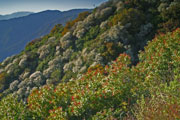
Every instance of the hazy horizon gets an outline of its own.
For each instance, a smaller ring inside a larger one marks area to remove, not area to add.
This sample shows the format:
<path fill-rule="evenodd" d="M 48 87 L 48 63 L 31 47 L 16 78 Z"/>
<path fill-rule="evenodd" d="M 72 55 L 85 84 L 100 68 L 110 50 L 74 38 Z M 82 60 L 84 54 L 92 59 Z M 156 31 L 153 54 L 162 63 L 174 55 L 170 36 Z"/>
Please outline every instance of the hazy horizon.
<path fill-rule="evenodd" d="M 108 0 L 29 0 L 31 1 L 25 0 L 6 0 L 4 1 L 0 0 L 0 15 L 4 15 L 11 14 L 17 12 L 39 12 L 47 10 L 53 10 L 66 11 L 72 9 L 84 9 L 88 8 L 90 9 L 95 7 Z"/>
<path fill-rule="evenodd" d="M 37 13 L 50 10 L 51 11 L 52 10 L 53 12 L 53 9 L 48 9 L 44 10 L 35 12 L 29 11 L 16 11 L 11 13 L 5 14 L 0 14 L 0 15 L 4 16 L 13 14 L 23 12 L 36 13 Z M 73 9 L 63 10 L 59 10 L 57 11 L 63 12 L 76 9 L 92 9 L 90 8 L 71 8 Z M 56 10 L 58 9 L 54 9 L 54 11 Z"/>

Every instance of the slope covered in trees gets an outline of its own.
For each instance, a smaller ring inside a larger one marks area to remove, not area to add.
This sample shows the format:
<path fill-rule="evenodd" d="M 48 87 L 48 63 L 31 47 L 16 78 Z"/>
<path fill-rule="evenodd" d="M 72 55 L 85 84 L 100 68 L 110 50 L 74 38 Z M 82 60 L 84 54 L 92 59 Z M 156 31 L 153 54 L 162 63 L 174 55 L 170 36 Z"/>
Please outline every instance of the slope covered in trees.
<path fill-rule="evenodd" d="M 88 119 L 92 120 L 103 119 L 130 119 L 134 118 L 141 119 L 178 119 L 180 115 L 179 111 L 180 105 L 179 101 L 180 97 L 179 93 L 180 91 L 180 41 L 180 29 L 166 35 L 161 35 L 157 37 L 145 47 L 145 51 L 140 53 L 140 61 L 137 66 L 129 67 L 130 62 L 130 58 L 127 54 L 122 54 L 109 66 L 102 67 L 100 66 L 93 70 L 90 69 L 81 79 L 73 80 L 66 83 L 61 83 L 55 87 L 52 85 L 46 85 L 39 90 L 37 89 L 33 91 L 27 100 L 27 104 L 19 103 L 10 95 L 2 100 L 0 103 L 0 116 L 4 119 L 13 119 L 17 118 L 22 119 L 32 119 L 30 118 L 55 120 L 62 119 Z M 18 107 L 16 112 L 13 108 Z"/>
<path fill-rule="evenodd" d="M 130 0 L 126 1 L 116 0 L 111 0 L 94 9 L 92 12 L 86 12 L 82 13 L 74 20 L 68 22 L 65 26 L 57 25 L 52 29 L 50 34 L 39 39 L 37 39 L 29 43 L 21 54 L 11 57 L 2 62 L 0 66 L 0 87 L 1 94 L 0 111 L 0 117 L 4 119 L 47 119 L 51 120 L 64 119 L 93 119 L 91 120 L 103 119 L 179 119 L 180 115 L 179 110 L 180 105 L 179 101 L 180 71 L 180 36 L 179 23 L 179 8 L 180 2 L 176 1 L 172 1 Z"/>
<path fill-rule="evenodd" d="M 6 58 L 9 56 L 20 53 L 24 48 L 27 43 L 36 38 L 41 37 L 49 33 L 52 28 L 57 24 L 64 24 L 68 21 L 74 19 L 78 16 L 78 14 L 84 11 L 88 11 L 88 9 L 73 9 L 75 10 L 63 11 L 63 12 L 56 10 L 49 10 L 37 13 L 31 14 L 27 16 L 19 17 L 7 20 L 0 20 L 0 62 L 1 62 Z"/>

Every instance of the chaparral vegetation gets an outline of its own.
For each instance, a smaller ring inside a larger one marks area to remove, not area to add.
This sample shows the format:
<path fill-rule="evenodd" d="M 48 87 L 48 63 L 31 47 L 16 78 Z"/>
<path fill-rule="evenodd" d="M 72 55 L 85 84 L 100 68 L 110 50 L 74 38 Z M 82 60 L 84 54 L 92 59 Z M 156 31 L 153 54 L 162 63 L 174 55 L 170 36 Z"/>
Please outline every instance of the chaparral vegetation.
<path fill-rule="evenodd" d="M 59 24 L 54 27 L 48 35 L 30 42 L 20 54 L 5 59 L 0 65 L 0 119 L 5 120 L 97 120 L 176 120 L 180 119 L 180 31 L 180 1 L 176 0 L 109 0 L 93 10 L 93 11 L 81 13 L 75 20 L 70 21 L 64 26 Z"/>

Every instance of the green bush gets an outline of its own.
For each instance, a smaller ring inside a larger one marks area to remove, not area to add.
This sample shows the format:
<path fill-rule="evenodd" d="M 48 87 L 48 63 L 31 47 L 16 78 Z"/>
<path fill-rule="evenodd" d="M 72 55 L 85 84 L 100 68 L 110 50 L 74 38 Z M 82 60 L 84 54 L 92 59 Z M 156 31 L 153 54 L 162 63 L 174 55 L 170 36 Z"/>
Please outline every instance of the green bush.
<path fill-rule="evenodd" d="M 104 49 L 102 53 L 102 55 L 105 59 L 107 61 L 111 61 L 116 59 L 116 58 L 119 54 L 124 52 L 125 50 L 125 49 L 122 44 L 112 43 L 114 42 L 108 42 L 110 43 L 106 43 Z"/>
<path fill-rule="evenodd" d="M 52 28 L 51 33 L 51 34 L 55 34 L 59 33 L 60 34 L 62 32 L 63 28 L 64 27 L 60 24 L 58 24 L 53 27 L 55 28 Z"/>
<path fill-rule="evenodd" d="M 162 84 L 159 86 L 154 87 L 152 84 L 151 89 L 151 96 L 147 98 L 145 98 L 142 96 L 141 100 L 139 100 L 135 110 L 135 115 L 138 120 L 148 119 L 157 120 L 173 120 L 180 119 L 180 100 L 179 102 L 180 96 L 180 91 L 179 86 L 180 88 L 180 82 L 178 81 L 171 81 L 169 86 Z"/>
<path fill-rule="evenodd" d="M 61 82 L 60 81 L 62 77 L 62 71 L 58 69 L 54 71 L 51 73 L 51 74 L 50 78 L 54 80 L 53 81 L 52 84 L 56 84 Z"/>
<path fill-rule="evenodd" d="M 179 41 L 180 35 L 180 31 L 179 29 L 174 32 L 170 34 L 165 35 L 161 35 L 156 38 L 145 47 L 145 52 L 140 52 L 140 63 L 132 68 L 128 67 L 130 63 L 130 59 L 128 55 L 123 54 L 119 56 L 113 64 L 104 68 L 100 67 L 94 68 L 89 69 L 87 73 L 80 79 L 75 81 L 71 81 L 67 83 L 60 83 L 55 89 L 51 88 L 44 88 L 39 91 L 34 92 L 28 99 L 32 109 L 31 110 L 39 114 L 39 117 L 45 116 L 51 119 L 59 118 L 70 119 L 83 119 L 94 118 L 92 119 L 101 118 L 108 119 L 112 118 L 121 119 L 125 117 L 127 118 L 132 118 L 133 106 L 136 105 L 136 101 L 139 100 L 138 105 L 137 111 L 141 110 L 134 115 L 139 119 L 144 117 L 152 108 L 156 108 L 160 111 L 166 110 L 162 115 L 169 116 L 174 115 L 175 117 L 170 118 L 178 118 L 179 103 L 177 102 L 179 98 L 178 90 L 180 77 L 178 73 L 180 64 L 179 60 L 180 52 Z M 166 104 L 161 105 L 158 100 L 162 97 Z M 148 100 L 144 106 L 141 96 L 143 96 Z M 158 113 L 155 110 L 152 115 L 155 119 Z M 173 109 L 176 113 L 169 113 L 168 109 Z M 165 97 L 161 96 L 157 97 L 157 95 L 161 95 L 162 93 Z M 176 106 L 175 108 L 171 108 L 171 106 Z M 51 104 L 46 105 L 49 101 Z M 107 114 L 103 114 L 106 110 Z M 172 97 L 168 98 L 169 94 Z M 144 116 L 141 116 L 142 111 Z M 122 116 L 118 116 L 119 113 Z M 159 118 L 165 118 L 160 116 Z M 41 106 L 39 108 L 36 106 Z M 125 115 L 129 115 L 128 117 Z"/>
<path fill-rule="evenodd" d="M 89 48 L 91 44 L 88 43 L 91 42 L 99 35 L 100 29 L 99 25 L 97 25 L 92 27 L 91 27 L 89 31 L 85 34 L 83 38 L 76 40 L 76 44 L 75 42 L 76 46 L 76 47 L 78 50 L 82 50 L 84 48 Z"/>
<path fill-rule="evenodd" d="M 123 45 L 118 45 L 113 42 L 106 43 L 99 37 L 102 31 L 100 29 L 98 25 L 96 26 L 91 26 L 89 30 L 82 38 L 75 41 L 76 46 L 70 46 L 75 52 L 70 56 L 70 60 L 64 61 L 62 62 L 63 66 L 65 62 L 72 62 L 73 60 L 83 56 L 79 56 L 83 49 L 87 49 L 85 54 L 94 50 L 103 55 L 103 63 L 111 63 L 108 65 L 98 65 L 89 68 L 87 72 L 77 79 L 77 73 L 73 73 L 72 70 L 66 71 L 64 74 L 61 70 L 57 69 L 51 74 L 49 81 L 56 85 L 56 86 L 51 85 L 42 87 L 39 89 L 33 91 L 28 98 L 26 105 L 9 96 L 1 100 L 0 105 L 0 117 L 3 119 L 36 119 L 40 120 L 47 119 L 51 120 L 62 119 L 78 120 L 79 119 L 150 119 L 179 119 L 179 102 L 180 60 L 180 30 L 178 29 L 174 32 L 158 36 L 144 48 L 144 51 L 141 51 L 139 55 L 139 62 L 136 66 L 131 66 L 131 58 L 125 54 L 119 54 L 125 51 Z M 178 20 L 175 15 L 171 17 L 171 13 L 178 16 L 179 9 L 174 8 L 166 13 L 168 11 L 163 11 L 162 15 L 157 15 L 157 10 L 155 7 L 159 6 L 159 0 L 154 8 L 153 6 L 147 6 L 156 3 L 156 1 L 148 0 L 129 0 L 125 2 L 125 9 L 108 19 L 110 27 L 117 25 L 119 21 L 123 26 L 127 23 L 131 23 L 130 27 L 127 31 L 134 35 L 138 34 L 141 26 L 152 20 L 154 25 L 161 23 L 166 26 L 167 24 L 167 31 L 176 25 L 174 21 Z M 55 49 L 59 42 L 59 38 L 50 44 L 50 54 L 43 60 L 38 59 L 37 49 L 46 43 L 51 34 L 46 36 L 40 40 L 36 40 L 27 45 L 24 53 L 28 54 L 27 65 L 31 74 L 36 70 L 42 71 L 47 68 L 47 63 L 51 60 L 55 58 Z M 23 73 L 25 68 L 19 69 L 15 63 L 13 74 L 0 73 L 0 82 L 3 85 L 13 80 Z M 89 14 L 85 13 L 83 14 L 77 19 L 68 23 L 63 30 L 64 34 L 68 32 L 74 24 L 80 20 L 82 20 Z M 94 62 L 85 57 L 82 64 L 87 67 L 91 65 Z M 62 36 L 59 33 L 58 26 L 51 32 L 56 36 Z M 144 14 L 140 12 L 147 7 L 148 8 Z M 140 39 L 135 47 L 136 47 L 142 42 Z M 144 16 L 147 14 L 146 23 L 144 20 Z M 57 85 L 57 84 L 62 77 L 62 82 Z M 153 15 L 156 19 L 151 20 Z M 94 51 L 92 56 L 96 55 Z M 155 34 L 153 30 L 151 34 Z M 132 48 L 133 50 L 139 48 Z M 154 28 L 157 30 L 160 28 Z M 78 48 L 75 50 L 72 48 Z M 134 114 L 132 113 L 136 110 Z"/>
<path fill-rule="evenodd" d="M 48 65 L 49 59 L 45 59 L 39 63 L 36 69 L 38 71 L 42 71 L 46 69 L 47 67 L 48 69 Z"/>
<path fill-rule="evenodd" d="M 133 34 L 139 31 L 140 26 L 144 23 L 145 18 L 143 13 L 137 9 L 129 8 L 131 9 L 123 9 L 122 12 L 121 12 L 114 16 L 112 20 L 109 22 L 112 22 L 112 26 L 113 25 L 115 25 L 119 23 L 119 21 L 122 25 L 126 25 L 127 23 L 131 23 L 131 28 L 130 26 L 129 31 L 132 35 Z M 110 24 L 111 26 L 111 23 L 109 23 Z"/>
<path fill-rule="evenodd" d="M 11 95 L 7 96 L 7 97 L 2 99 L 0 102 L 0 116 L 1 120 L 32 120 L 32 113 L 31 115 L 30 111 L 27 110 L 25 106 L 22 102 L 23 101 L 18 101 L 17 98 Z"/>

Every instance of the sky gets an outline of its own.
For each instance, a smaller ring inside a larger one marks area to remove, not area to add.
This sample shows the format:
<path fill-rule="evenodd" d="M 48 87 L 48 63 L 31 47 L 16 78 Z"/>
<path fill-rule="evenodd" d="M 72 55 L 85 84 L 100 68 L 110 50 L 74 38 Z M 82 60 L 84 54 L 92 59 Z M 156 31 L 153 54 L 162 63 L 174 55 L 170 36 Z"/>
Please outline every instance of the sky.
<path fill-rule="evenodd" d="M 94 8 L 94 6 L 98 6 L 99 5 L 103 2 L 108 1 L 106 0 L 0 0 L 0 15 L 10 14 L 11 13 L 23 11 L 38 12 L 46 10 L 57 10 L 64 11 L 77 8 Z"/>

